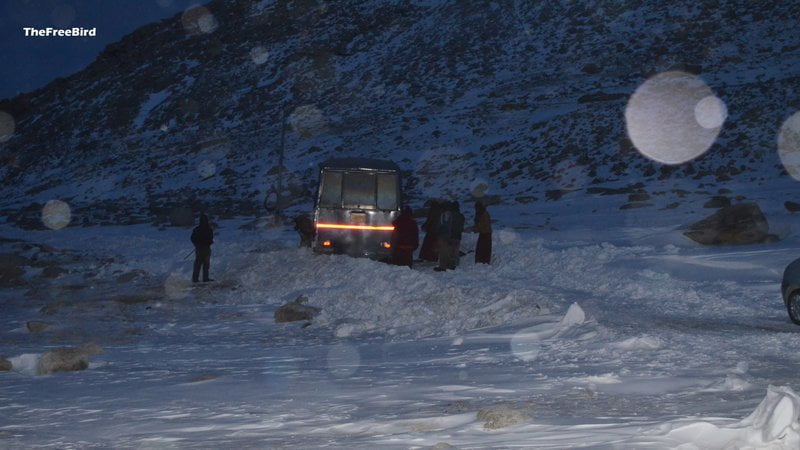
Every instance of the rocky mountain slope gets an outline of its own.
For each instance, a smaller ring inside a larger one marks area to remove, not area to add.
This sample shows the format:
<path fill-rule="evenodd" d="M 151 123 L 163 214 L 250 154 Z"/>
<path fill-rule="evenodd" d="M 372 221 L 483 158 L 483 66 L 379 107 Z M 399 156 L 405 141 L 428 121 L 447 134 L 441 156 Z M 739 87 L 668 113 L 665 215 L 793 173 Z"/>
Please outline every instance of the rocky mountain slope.
<path fill-rule="evenodd" d="M 491 195 L 491 201 L 519 205 L 601 195 L 619 195 L 619 207 L 672 208 L 690 194 L 752 197 L 756 191 L 789 193 L 793 181 L 778 159 L 778 135 L 783 123 L 800 108 L 800 35 L 793 32 L 800 9 L 798 2 L 754 2 L 747 0 L 660 3 L 635 0 L 598 2 L 449 1 L 406 1 L 325 2 L 312 0 L 216 0 L 167 20 L 143 27 L 107 49 L 85 70 L 37 91 L 0 102 L 3 114 L 0 150 L 2 189 L 0 207 L 6 217 L 24 226 L 41 227 L 40 213 L 46 201 L 57 199 L 70 205 L 73 224 L 105 224 L 167 221 L 178 212 L 205 209 L 218 216 L 251 216 L 263 212 L 262 201 L 277 185 L 282 116 L 288 124 L 283 181 L 288 209 L 303 210 L 311 206 L 318 162 L 328 157 L 361 156 L 395 159 L 408 173 L 407 193 L 413 206 L 434 195 L 465 200 L 477 195 Z M 667 166 L 639 155 L 626 132 L 625 111 L 632 94 L 650 77 L 672 70 L 697 75 L 727 107 L 727 118 L 710 150 L 691 162 Z"/>

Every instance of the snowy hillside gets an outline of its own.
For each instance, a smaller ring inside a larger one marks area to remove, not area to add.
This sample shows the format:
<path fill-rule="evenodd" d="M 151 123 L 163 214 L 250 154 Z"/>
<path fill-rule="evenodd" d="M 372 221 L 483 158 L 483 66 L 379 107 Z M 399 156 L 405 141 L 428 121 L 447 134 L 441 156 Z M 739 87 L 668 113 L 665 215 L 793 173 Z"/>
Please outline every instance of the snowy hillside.
<path fill-rule="evenodd" d="M 356 7 L 318 1 L 217 1 L 143 28 L 112 45 L 87 69 L 35 92 L 0 102 L 6 134 L 1 145 L 3 191 L 0 206 L 11 220 L 36 229 L 42 204 L 55 198 L 69 203 L 78 224 L 162 223 L 177 208 L 206 209 L 221 217 L 253 216 L 276 181 L 281 116 L 285 109 L 291 129 L 287 136 L 285 196 L 296 210 L 309 208 L 319 160 L 334 156 L 365 156 L 395 159 L 409 174 L 409 200 L 415 207 L 428 197 L 470 198 L 476 189 L 507 205 L 527 205 L 614 194 L 613 210 L 627 204 L 632 194 L 641 200 L 632 207 L 693 209 L 717 194 L 750 199 L 788 199 L 791 182 L 776 153 L 780 126 L 800 107 L 796 86 L 800 75 L 800 36 L 792 32 L 800 7 L 794 2 L 754 2 L 747 0 L 716 2 L 571 2 L 475 1 L 359 2 Z M 655 75 L 676 70 L 696 74 L 723 103 L 728 117 L 708 152 L 692 162 L 674 166 L 658 164 L 636 152 L 626 133 L 625 107 L 637 88 Z"/>

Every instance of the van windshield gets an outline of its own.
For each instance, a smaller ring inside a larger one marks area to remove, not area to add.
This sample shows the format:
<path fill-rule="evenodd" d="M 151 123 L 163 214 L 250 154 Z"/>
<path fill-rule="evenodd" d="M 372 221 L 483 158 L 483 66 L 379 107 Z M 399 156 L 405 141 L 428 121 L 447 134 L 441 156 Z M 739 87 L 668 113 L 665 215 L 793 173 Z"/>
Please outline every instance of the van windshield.
<path fill-rule="evenodd" d="M 320 196 L 320 206 L 324 207 L 397 210 L 397 173 L 378 173 L 359 171 L 348 172 L 332 171 L 323 171 Z"/>

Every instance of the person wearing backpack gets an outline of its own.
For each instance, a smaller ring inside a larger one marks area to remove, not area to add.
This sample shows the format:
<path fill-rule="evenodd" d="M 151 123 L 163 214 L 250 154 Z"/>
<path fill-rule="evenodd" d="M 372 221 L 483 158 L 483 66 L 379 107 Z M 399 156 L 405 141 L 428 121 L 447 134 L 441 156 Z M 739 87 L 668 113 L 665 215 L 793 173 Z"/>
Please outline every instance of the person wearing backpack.
<path fill-rule="evenodd" d="M 191 236 L 191 241 L 194 245 L 195 249 L 195 258 L 192 276 L 192 282 L 198 282 L 201 268 L 203 272 L 203 282 L 213 281 L 209 277 L 211 250 L 211 246 L 213 242 L 213 231 L 209 223 L 208 217 L 204 214 L 200 214 L 199 225 L 193 229 Z"/>

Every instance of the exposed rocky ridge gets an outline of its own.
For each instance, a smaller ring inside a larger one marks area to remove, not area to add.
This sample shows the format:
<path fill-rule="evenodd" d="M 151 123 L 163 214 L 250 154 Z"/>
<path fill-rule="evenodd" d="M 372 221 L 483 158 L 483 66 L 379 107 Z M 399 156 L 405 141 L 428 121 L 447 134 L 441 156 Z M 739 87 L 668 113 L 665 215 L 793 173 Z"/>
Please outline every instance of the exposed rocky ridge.
<path fill-rule="evenodd" d="M 86 70 L 0 104 L 16 121 L 15 135 L 0 145 L 1 210 L 17 223 L 36 228 L 41 204 L 56 197 L 71 203 L 75 224 L 168 222 L 170 211 L 178 207 L 204 208 L 220 216 L 254 215 L 276 180 L 281 117 L 285 109 L 292 130 L 287 137 L 284 183 L 289 204 L 302 209 L 310 204 L 317 162 L 328 157 L 358 155 L 394 159 L 410 172 L 409 192 L 412 199 L 433 195 L 465 197 L 476 182 L 488 183 L 490 193 L 513 199 L 557 200 L 546 191 L 588 196 L 587 188 L 619 189 L 638 181 L 690 180 L 736 184 L 768 183 L 786 175 L 775 152 L 778 127 L 800 104 L 800 37 L 792 30 L 800 5 L 790 2 L 761 3 L 744 0 L 658 4 L 638 1 L 608 2 L 600 7 L 586 2 L 473 1 L 359 2 L 356 6 L 314 1 L 213 1 L 206 5 L 214 24 L 203 33 L 195 22 L 205 17 L 201 11 L 147 25 L 110 46 Z M 627 98 L 649 75 L 677 69 L 700 74 L 728 107 L 729 119 L 711 150 L 695 161 L 677 166 L 660 165 L 640 156 L 627 139 L 623 114 Z"/>

